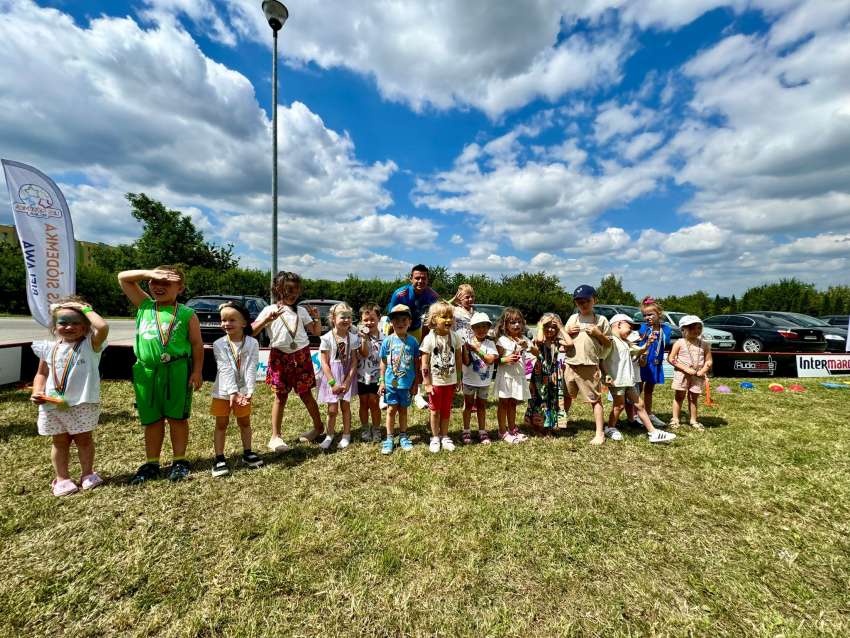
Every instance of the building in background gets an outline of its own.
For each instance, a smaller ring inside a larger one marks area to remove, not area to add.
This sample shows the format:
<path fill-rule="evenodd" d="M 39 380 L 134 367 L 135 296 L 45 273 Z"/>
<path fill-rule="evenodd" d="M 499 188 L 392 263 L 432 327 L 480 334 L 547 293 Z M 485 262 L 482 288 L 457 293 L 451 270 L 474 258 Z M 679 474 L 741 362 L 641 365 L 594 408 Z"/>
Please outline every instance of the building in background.
<path fill-rule="evenodd" d="M 110 247 L 107 244 L 75 240 L 77 263 L 89 265 L 93 264 L 92 251 L 95 247 Z M 11 225 L 0 224 L 0 241 L 18 245 L 19 241 L 15 226 Z"/>

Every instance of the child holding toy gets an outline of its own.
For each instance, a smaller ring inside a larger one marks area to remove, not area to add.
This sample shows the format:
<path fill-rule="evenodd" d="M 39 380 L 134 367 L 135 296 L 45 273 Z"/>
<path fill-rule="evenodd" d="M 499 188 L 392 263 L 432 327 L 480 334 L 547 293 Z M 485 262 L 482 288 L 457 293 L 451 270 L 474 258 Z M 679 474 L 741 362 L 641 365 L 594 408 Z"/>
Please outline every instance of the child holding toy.
<path fill-rule="evenodd" d="M 406 333 L 412 321 L 411 310 L 404 304 L 397 304 L 391 308 L 388 316 L 393 332 L 383 340 L 380 353 L 381 359 L 379 390 L 379 395 L 384 397 L 387 408 L 386 423 L 387 435 L 382 445 L 381 453 L 387 455 L 393 453 L 394 441 L 394 430 L 397 415 L 400 430 L 399 445 L 404 452 L 412 449 L 412 443 L 407 434 L 408 418 L 407 412 L 418 385 L 417 373 L 420 355 L 418 341 L 412 336 Z"/>
<path fill-rule="evenodd" d="M 640 307 L 645 323 L 641 325 L 639 333 L 640 338 L 639 345 L 648 344 L 645 363 L 641 365 L 640 380 L 642 384 L 644 406 L 653 425 L 657 427 L 665 427 L 665 423 L 653 413 L 653 397 L 655 386 L 665 382 L 663 363 L 666 348 L 671 342 L 671 327 L 662 321 L 662 315 L 663 309 L 660 304 L 648 295 L 642 301 Z M 653 340 L 649 341 L 651 335 Z"/>
<path fill-rule="evenodd" d="M 473 441 L 470 426 L 473 410 L 476 415 L 478 430 L 477 435 L 480 443 L 489 445 L 490 441 L 486 428 L 486 403 L 493 376 L 493 367 L 499 357 L 495 343 L 488 335 L 492 323 L 486 313 L 478 312 L 473 314 L 470 320 L 470 329 L 472 333 L 472 339 L 463 344 L 462 352 L 464 405 L 462 442 L 467 445 Z"/>
<path fill-rule="evenodd" d="M 637 346 L 628 339 L 637 324 L 625 314 L 616 314 L 610 321 L 612 333 L 612 346 L 608 355 L 601 365 L 606 374 L 605 382 L 613 398 L 613 405 L 608 427 L 603 428 L 605 436 L 616 441 L 622 440 L 622 433 L 615 427 L 627 399 L 631 401 L 642 424 L 646 429 L 650 443 L 665 443 L 673 440 L 676 435 L 655 428 L 641 402 L 635 387 L 639 376 L 639 368 L 636 361 L 645 353 L 653 337 L 642 346 Z"/>
<path fill-rule="evenodd" d="M 215 417 L 214 445 L 215 457 L 212 472 L 213 477 L 226 476 L 230 471 L 224 453 L 226 435 L 231 413 L 235 416 L 243 448 L 242 461 L 249 469 L 263 466 L 263 460 L 252 450 L 251 403 L 256 384 L 259 344 L 251 335 L 250 316 L 246 308 L 237 302 L 227 302 L 219 306 L 221 325 L 226 334 L 213 343 L 213 352 L 217 367 L 217 373 L 213 387 L 210 414 Z"/>
<path fill-rule="evenodd" d="M 565 418 L 565 413 L 562 409 L 561 399 L 565 385 L 565 362 L 562 356 L 568 346 L 573 346 L 573 340 L 566 331 L 558 315 L 553 313 L 545 313 L 538 322 L 538 331 L 535 340 L 540 351 L 534 363 L 529 386 L 530 395 L 527 419 L 536 433 L 550 432 L 559 425 L 559 417 Z"/>
<path fill-rule="evenodd" d="M 132 270 L 119 273 L 118 278 L 123 292 L 137 308 L 134 352 L 137 360 L 133 367 L 133 382 L 139 419 L 144 428 L 146 460 L 130 481 L 134 484 L 140 484 L 160 477 L 160 457 L 165 434 L 165 423 L 168 422 L 173 454 L 173 461 L 168 479 L 175 481 L 187 478 L 192 467 L 185 457 L 189 433 L 188 420 L 191 412 L 192 390 L 197 391 L 202 386 L 203 344 L 198 317 L 192 309 L 177 302 L 177 296 L 184 291 L 184 273 L 176 266 L 162 265 L 153 270 Z M 148 280 L 149 296 L 138 284 Z"/>
<path fill-rule="evenodd" d="M 361 437 L 364 442 L 372 441 L 381 442 L 381 413 L 378 394 L 378 383 L 380 376 L 380 354 L 382 342 L 384 337 L 379 325 L 380 306 L 374 303 L 366 303 L 360 309 L 360 321 L 359 328 L 361 343 L 358 361 L 357 376 L 357 392 L 359 399 L 359 415 L 361 426 Z"/>
<path fill-rule="evenodd" d="M 56 339 L 33 342 L 32 349 L 39 359 L 39 366 L 33 382 L 31 399 L 38 407 L 37 433 L 52 438 L 51 458 L 55 475 L 50 488 L 54 496 L 64 496 L 77 492 L 80 487 L 86 491 L 102 484 L 104 480 L 93 470 L 95 450 L 92 432 L 97 425 L 100 413 L 100 388 L 99 363 L 109 330 L 107 322 L 79 297 L 72 296 L 61 299 L 50 307 L 50 330 Z M 69 469 L 70 446 L 72 442 L 76 445 L 81 468 L 80 486 L 70 478 Z"/>
<path fill-rule="evenodd" d="M 495 381 L 498 400 L 497 418 L 500 438 L 505 442 L 513 444 L 524 441 L 528 438 L 520 431 L 516 424 L 516 412 L 518 402 L 527 402 L 530 397 L 529 383 L 526 377 L 525 364 L 526 352 L 538 355 L 538 349 L 525 338 L 525 320 L 520 310 L 510 307 L 505 309 L 496 326 L 496 345 L 500 359 Z"/>
<path fill-rule="evenodd" d="M 700 431 L 705 429 L 698 419 L 698 401 L 704 387 L 707 375 L 713 363 L 710 345 L 702 339 L 703 324 L 701 319 L 694 315 L 686 315 L 678 322 L 684 337 L 673 344 L 668 360 L 675 369 L 672 385 L 674 396 L 673 412 L 670 428 L 678 428 L 683 400 L 687 395 L 690 421 L 690 426 Z"/>

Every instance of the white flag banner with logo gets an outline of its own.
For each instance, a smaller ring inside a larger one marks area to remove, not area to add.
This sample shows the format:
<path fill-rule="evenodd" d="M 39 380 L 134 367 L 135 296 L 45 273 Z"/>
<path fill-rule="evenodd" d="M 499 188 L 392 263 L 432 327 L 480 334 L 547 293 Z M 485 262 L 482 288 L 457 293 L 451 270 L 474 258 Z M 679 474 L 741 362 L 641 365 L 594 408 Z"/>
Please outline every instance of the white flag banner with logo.
<path fill-rule="evenodd" d="M 2 159 L 2 165 L 11 201 L 11 209 L 24 258 L 27 280 L 27 294 L 30 311 L 34 319 L 45 326 L 49 326 L 50 316 L 49 306 L 60 298 L 75 293 L 76 265 L 76 253 L 72 221 L 66 200 L 56 184 L 47 175 L 32 167 L 18 162 Z"/>

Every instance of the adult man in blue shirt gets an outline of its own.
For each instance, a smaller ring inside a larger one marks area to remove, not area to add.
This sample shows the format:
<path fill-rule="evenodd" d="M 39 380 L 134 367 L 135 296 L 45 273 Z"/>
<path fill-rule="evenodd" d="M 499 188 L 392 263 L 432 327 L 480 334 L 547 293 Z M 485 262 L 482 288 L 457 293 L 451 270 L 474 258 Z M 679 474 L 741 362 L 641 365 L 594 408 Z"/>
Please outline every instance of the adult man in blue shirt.
<path fill-rule="evenodd" d="M 411 269 L 410 282 L 394 291 L 387 307 L 387 314 L 395 306 L 399 304 L 405 305 L 411 310 L 411 324 L 407 334 L 413 336 L 421 343 L 422 339 L 427 333 L 427 329 L 423 330 L 422 317 L 428 307 L 439 299 L 437 293 L 429 287 L 429 271 L 425 265 L 418 264 Z"/>

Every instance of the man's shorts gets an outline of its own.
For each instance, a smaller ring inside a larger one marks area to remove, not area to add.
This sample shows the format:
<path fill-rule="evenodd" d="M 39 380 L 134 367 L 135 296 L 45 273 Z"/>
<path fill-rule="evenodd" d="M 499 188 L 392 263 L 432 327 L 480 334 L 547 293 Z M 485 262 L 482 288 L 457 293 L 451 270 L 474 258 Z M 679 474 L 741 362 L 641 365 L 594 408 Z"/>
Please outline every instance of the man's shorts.
<path fill-rule="evenodd" d="M 138 361 L 133 365 L 132 374 L 138 414 L 142 425 L 150 425 L 161 421 L 165 418 L 173 420 L 184 420 L 190 417 L 193 392 L 189 386 L 190 363 L 188 358 L 179 358 L 167 363 L 161 363 L 153 367 L 148 367 Z"/>
<path fill-rule="evenodd" d="M 474 386 L 464 383 L 463 386 L 463 392 L 464 396 L 470 396 L 479 399 L 487 400 L 489 393 L 489 386 Z"/>
<path fill-rule="evenodd" d="M 428 403 L 430 412 L 439 413 L 441 420 L 446 420 L 450 419 L 453 400 L 456 386 L 454 384 L 450 385 L 434 385 L 431 392 L 428 396 Z"/>
<path fill-rule="evenodd" d="M 210 407 L 210 415 L 216 417 L 228 417 L 232 413 L 238 418 L 250 416 L 252 411 L 252 407 L 250 403 L 246 405 L 231 405 L 228 399 L 213 398 Z"/>
<path fill-rule="evenodd" d="M 406 408 L 410 406 L 412 398 L 410 388 L 394 388 L 388 385 L 385 389 L 384 401 L 388 406 L 393 405 Z"/>
<path fill-rule="evenodd" d="M 600 401 L 602 388 L 601 373 L 597 365 L 568 365 L 566 371 L 566 382 L 567 390 L 571 398 L 576 398 L 580 393 L 586 402 L 594 403 Z"/>
<path fill-rule="evenodd" d="M 365 383 L 358 380 L 357 391 L 357 395 L 376 395 L 378 392 L 379 383 Z"/>

